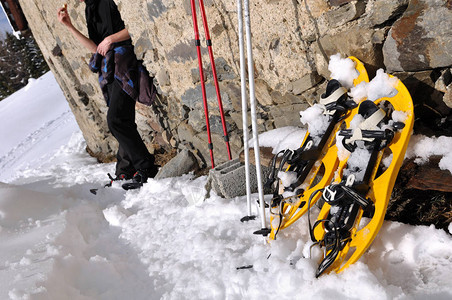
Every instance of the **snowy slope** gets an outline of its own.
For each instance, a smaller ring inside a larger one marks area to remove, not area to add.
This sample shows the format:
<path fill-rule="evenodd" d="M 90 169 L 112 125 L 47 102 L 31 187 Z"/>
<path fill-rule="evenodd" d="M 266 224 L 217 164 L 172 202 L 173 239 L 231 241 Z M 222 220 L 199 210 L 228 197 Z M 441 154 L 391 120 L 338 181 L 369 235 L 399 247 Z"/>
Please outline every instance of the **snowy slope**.
<path fill-rule="evenodd" d="M 7 180 L 16 170 L 26 168 L 29 164 L 35 166 L 50 156 L 61 146 L 66 144 L 73 132 L 78 131 L 78 127 L 61 90 L 50 72 L 36 80 L 31 78 L 27 86 L 2 101 L 0 107 L 0 138 L 1 142 L 0 149 L 0 181 Z"/>
<path fill-rule="evenodd" d="M 341 274 L 330 274 L 314 279 L 317 261 L 309 258 L 310 243 L 306 218 L 302 218 L 291 227 L 281 232 L 276 241 L 269 244 L 251 233 L 260 227 L 260 220 L 242 224 L 239 220 L 246 212 L 246 198 L 224 199 L 214 195 L 203 201 L 206 177 L 195 178 L 191 175 L 160 180 L 151 180 L 141 190 L 125 192 L 117 186 L 91 194 L 88 189 L 100 187 L 107 179 L 105 174 L 114 170 L 114 164 L 99 164 L 85 152 L 85 143 L 53 78 L 50 73 L 0 103 L 1 141 L 0 154 L 0 214 L 0 299 L 275 299 L 452 299 L 452 235 L 432 227 L 407 225 L 395 222 L 385 222 L 373 245 L 361 260 Z M 285 128 L 261 136 L 261 143 L 276 148 L 297 147 L 301 140 L 295 128 Z M 412 144 L 410 156 L 428 159 L 427 149 L 421 155 Z M 437 140 L 421 138 L 433 150 Z M 12 122 L 20 124 L 15 132 L 11 127 Z M 253 269 L 236 268 L 253 264 Z M 441 143 L 449 143 L 450 139 L 444 138 Z M 37 106 L 29 108 L 31 101 Z"/>

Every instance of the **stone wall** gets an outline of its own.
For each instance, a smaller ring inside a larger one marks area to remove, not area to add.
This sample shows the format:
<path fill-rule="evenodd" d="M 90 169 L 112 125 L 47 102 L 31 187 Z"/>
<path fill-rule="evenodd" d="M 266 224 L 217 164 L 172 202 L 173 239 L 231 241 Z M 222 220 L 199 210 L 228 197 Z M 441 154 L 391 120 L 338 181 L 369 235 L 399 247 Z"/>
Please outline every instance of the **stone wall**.
<path fill-rule="evenodd" d="M 372 77 L 379 67 L 394 73 L 405 82 L 413 97 L 416 108 L 416 131 L 425 133 L 450 134 L 452 98 L 451 72 L 452 58 L 452 1 L 426 0 L 256 0 L 250 2 L 256 96 L 258 102 L 259 130 L 264 131 L 283 126 L 301 126 L 298 112 L 316 101 L 325 86 L 325 79 L 329 77 L 327 67 L 329 56 L 339 52 L 344 56 L 353 55 L 363 61 Z M 150 150 L 193 147 L 199 150 L 200 157 L 209 165 L 204 115 L 190 4 L 189 0 L 115 0 L 135 45 L 135 52 L 155 79 L 160 95 L 158 103 L 150 108 L 138 104 L 137 124 Z M 65 0 L 19 0 L 35 37 L 68 100 L 86 140 L 90 152 L 103 161 L 109 161 L 117 146 L 108 131 L 105 120 L 106 107 L 97 84 L 97 77 L 87 69 L 88 54 L 57 21 L 56 12 Z M 233 157 L 237 157 L 242 145 L 241 110 L 236 0 L 204 0 L 210 30 L 224 109 L 231 141 Z M 226 159 L 226 150 L 222 136 L 222 128 L 201 21 L 198 17 L 200 30 L 215 159 L 218 163 Z M 85 33 L 84 4 L 77 0 L 68 0 L 68 6 L 74 25 Z"/>

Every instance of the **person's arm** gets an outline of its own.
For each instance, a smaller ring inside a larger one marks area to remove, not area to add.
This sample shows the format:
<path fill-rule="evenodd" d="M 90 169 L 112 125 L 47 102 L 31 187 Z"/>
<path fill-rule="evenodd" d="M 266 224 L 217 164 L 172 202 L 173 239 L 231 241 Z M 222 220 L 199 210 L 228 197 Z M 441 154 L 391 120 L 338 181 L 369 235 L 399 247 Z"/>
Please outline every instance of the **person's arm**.
<path fill-rule="evenodd" d="M 97 52 L 104 56 L 110 48 L 111 44 L 123 41 L 131 38 L 130 37 L 130 36 L 127 29 L 124 29 L 120 31 L 105 38 L 97 47 Z"/>
<path fill-rule="evenodd" d="M 58 18 L 59 22 L 66 26 L 68 29 L 77 40 L 91 52 L 94 53 L 97 51 L 97 45 L 91 40 L 74 27 L 68 14 L 66 4 L 65 7 L 59 8 L 58 11 Z"/>

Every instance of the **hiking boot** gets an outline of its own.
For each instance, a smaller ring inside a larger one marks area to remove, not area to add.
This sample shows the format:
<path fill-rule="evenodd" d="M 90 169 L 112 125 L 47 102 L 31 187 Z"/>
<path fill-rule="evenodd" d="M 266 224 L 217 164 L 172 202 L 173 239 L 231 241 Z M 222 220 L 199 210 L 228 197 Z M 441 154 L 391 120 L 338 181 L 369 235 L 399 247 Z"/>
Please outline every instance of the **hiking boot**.
<path fill-rule="evenodd" d="M 153 178 L 157 175 L 158 171 L 158 167 L 156 165 L 154 168 L 146 169 L 140 169 L 135 173 L 133 177 L 133 181 L 136 182 L 146 183 L 148 178 Z"/>
<path fill-rule="evenodd" d="M 145 169 L 138 169 L 136 173 L 134 175 L 132 179 L 132 183 L 126 183 L 122 185 L 123 188 L 127 190 L 140 188 L 144 183 L 146 183 L 149 178 L 153 178 L 157 175 L 158 171 L 158 166 L 154 166 L 153 168 Z"/>

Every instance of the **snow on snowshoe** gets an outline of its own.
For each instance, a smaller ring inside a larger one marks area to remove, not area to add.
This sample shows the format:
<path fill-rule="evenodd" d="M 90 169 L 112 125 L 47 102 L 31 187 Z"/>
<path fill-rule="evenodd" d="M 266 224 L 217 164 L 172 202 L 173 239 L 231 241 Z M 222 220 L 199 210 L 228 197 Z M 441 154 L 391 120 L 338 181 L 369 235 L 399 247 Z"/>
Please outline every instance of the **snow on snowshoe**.
<path fill-rule="evenodd" d="M 266 185 L 274 191 L 270 206 L 271 231 L 270 238 L 275 239 L 278 232 L 287 227 L 300 218 L 307 210 L 307 200 L 314 191 L 322 188 L 331 182 L 338 163 L 336 151 L 331 149 L 334 142 L 336 133 L 344 122 L 348 124 L 356 111 L 357 103 L 349 98 L 347 94 L 348 90 L 336 79 L 331 79 L 327 85 L 326 92 L 321 96 L 320 103 L 306 110 L 302 120 L 308 123 L 309 130 L 306 134 L 300 148 L 294 151 L 286 150 L 275 155 L 271 164 L 271 170 Z M 353 57 L 348 57 L 354 67 L 355 74 L 352 85 L 356 86 L 360 83 L 369 81 L 365 67 L 359 60 Z M 280 157 L 279 167 L 276 167 L 276 160 Z M 317 179 L 323 175 L 321 180 Z"/>
<path fill-rule="evenodd" d="M 359 259 L 368 248 L 374 239 L 382 225 L 391 193 L 399 170 L 402 164 L 414 123 L 414 117 L 412 100 L 408 91 L 401 81 L 398 79 L 395 87 L 396 95 L 390 98 L 384 97 L 375 101 L 365 100 L 359 106 L 358 113 L 351 122 L 349 128 L 339 131 L 336 143 L 339 150 L 340 161 L 336 178 L 334 182 L 325 188 L 312 193 L 310 199 L 321 195 L 324 202 L 316 222 L 311 226 L 310 217 L 311 211 L 308 216 L 311 238 L 314 243 L 324 249 L 324 254 L 316 273 L 316 278 L 325 272 L 335 271 L 340 272 Z M 308 200 L 308 208 L 312 205 Z"/>

